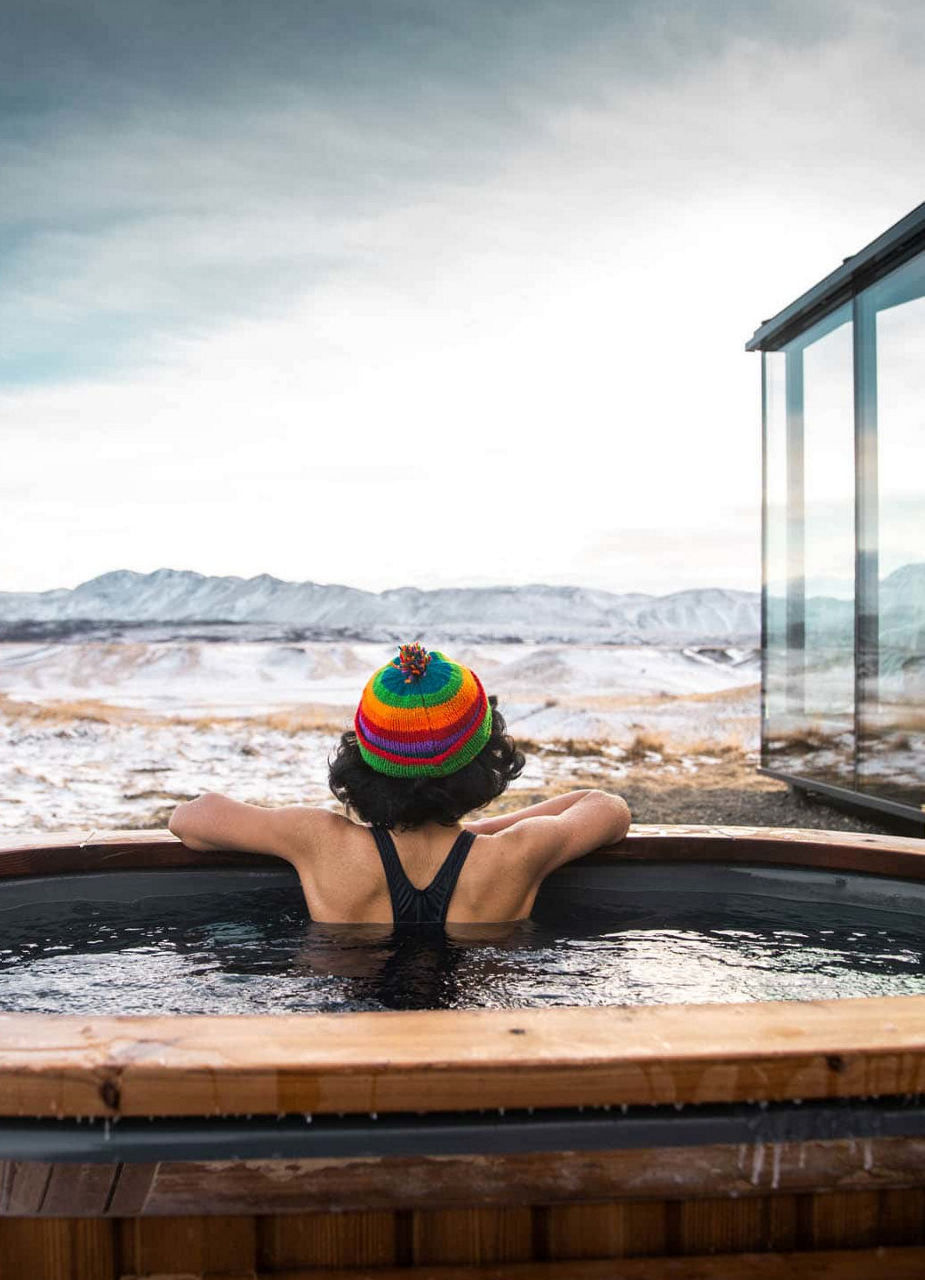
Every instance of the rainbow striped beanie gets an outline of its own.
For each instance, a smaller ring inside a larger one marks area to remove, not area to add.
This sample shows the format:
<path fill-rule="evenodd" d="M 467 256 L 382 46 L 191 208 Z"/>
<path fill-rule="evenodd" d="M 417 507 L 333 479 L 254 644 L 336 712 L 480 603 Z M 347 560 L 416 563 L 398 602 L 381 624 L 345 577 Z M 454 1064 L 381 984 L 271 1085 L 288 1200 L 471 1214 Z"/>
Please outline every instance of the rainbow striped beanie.
<path fill-rule="evenodd" d="M 454 662 L 438 651 L 428 652 L 421 644 L 401 644 L 398 657 L 375 672 L 364 688 L 354 722 L 359 749 L 364 760 L 376 771 L 396 777 L 437 777 L 453 774 L 474 759 L 489 740 L 492 726 L 492 710 L 480 680 L 470 669 Z"/>

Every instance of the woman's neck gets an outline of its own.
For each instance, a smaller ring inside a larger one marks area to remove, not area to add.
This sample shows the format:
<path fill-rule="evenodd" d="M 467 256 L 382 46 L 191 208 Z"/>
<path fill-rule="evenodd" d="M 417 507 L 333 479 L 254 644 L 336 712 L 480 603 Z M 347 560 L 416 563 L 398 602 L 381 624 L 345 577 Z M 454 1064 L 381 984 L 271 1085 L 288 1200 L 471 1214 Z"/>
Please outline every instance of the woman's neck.
<path fill-rule="evenodd" d="M 398 837 L 404 844 L 424 844 L 432 842 L 436 838 L 444 837 L 452 833 L 458 834 L 462 828 L 459 822 L 448 825 L 433 821 L 410 828 L 396 828 L 393 835 Z"/>

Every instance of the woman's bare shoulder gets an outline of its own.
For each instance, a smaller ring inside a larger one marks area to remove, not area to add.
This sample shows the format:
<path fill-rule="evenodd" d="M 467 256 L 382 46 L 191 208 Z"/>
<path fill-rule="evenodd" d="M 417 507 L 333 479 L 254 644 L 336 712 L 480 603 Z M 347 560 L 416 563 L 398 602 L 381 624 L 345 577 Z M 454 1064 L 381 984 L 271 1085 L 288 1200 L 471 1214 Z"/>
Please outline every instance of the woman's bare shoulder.
<path fill-rule="evenodd" d="M 529 812 L 507 828 L 487 837 L 495 842 L 497 847 L 509 850 L 535 865 L 543 875 L 565 863 L 603 846 L 618 842 L 625 837 L 631 821 L 629 808 L 621 796 L 596 790 L 587 790 L 562 797 L 563 801 L 572 801 L 559 812 Z"/>
<path fill-rule="evenodd" d="M 320 806 L 285 806 L 269 807 L 245 803 L 217 793 L 206 793 L 195 800 L 179 805 L 170 818 L 169 829 L 191 848 L 207 850 L 241 850 L 289 857 L 300 850 L 321 845 L 343 826 L 353 826 L 345 817 Z"/>
<path fill-rule="evenodd" d="M 315 831 L 336 831 L 346 833 L 351 829 L 356 829 L 358 825 L 344 814 L 322 806 L 292 805 L 276 811 L 285 815 L 285 820 L 294 830 Z"/>
<path fill-rule="evenodd" d="M 294 852 L 302 851 L 316 858 L 328 851 L 342 856 L 345 851 L 364 847 L 369 840 L 369 828 L 334 810 L 311 806 L 290 806 L 285 811 L 290 843 Z"/>

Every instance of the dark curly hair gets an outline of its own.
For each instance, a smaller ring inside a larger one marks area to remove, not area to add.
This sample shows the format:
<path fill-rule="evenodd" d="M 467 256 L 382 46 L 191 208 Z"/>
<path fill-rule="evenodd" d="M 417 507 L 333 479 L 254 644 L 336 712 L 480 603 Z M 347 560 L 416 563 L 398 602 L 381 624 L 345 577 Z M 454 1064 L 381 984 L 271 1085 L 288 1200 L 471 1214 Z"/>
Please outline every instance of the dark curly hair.
<path fill-rule="evenodd" d="M 457 772 L 443 777 L 394 777 L 377 772 L 362 758 L 353 729 L 343 733 L 335 755 L 329 761 L 329 786 L 334 795 L 365 822 L 393 829 L 410 829 L 432 821 L 451 827 L 465 814 L 482 807 L 501 794 L 524 769 L 525 757 L 507 733 L 504 718 L 498 710 L 496 697 L 492 695 L 488 700 L 492 708 L 492 735 L 477 756 Z"/>

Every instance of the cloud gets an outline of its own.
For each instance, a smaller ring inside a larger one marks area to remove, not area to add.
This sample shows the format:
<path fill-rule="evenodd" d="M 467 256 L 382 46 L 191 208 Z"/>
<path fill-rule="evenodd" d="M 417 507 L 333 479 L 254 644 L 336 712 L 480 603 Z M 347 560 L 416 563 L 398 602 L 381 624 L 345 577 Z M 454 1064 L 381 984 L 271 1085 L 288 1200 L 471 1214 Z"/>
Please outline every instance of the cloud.
<path fill-rule="evenodd" d="M 0 117 L 0 170 L 4 175 L 0 244 L 4 265 L 2 374 L 21 383 L 146 363 L 164 337 L 200 333 L 240 316 L 275 315 L 334 275 L 414 269 L 414 211 L 447 210 L 454 239 L 517 241 L 548 255 L 572 207 L 584 235 L 595 203 L 599 220 L 635 225 L 672 206 L 679 212 L 709 184 L 719 193 L 746 183 L 757 201 L 787 173 L 797 208 L 802 189 L 818 191 L 820 156 L 837 156 L 840 173 L 827 175 L 828 203 L 858 195 L 871 161 L 861 140 L 876 134 L 881 174 L 903 174 L 917 112 L 912 68 L 898 78 L 915 12 L 907 6 L 824 5 L 536 4 L 359 3 L 146 5 L 98 3 L 5 14 L 6 110 Z M 877 192 L 877 207 L 901 207 L 910 182 L 897 179 Z"/>
<path fill-rule="evenodd" d="M 581 556 L 584 581 L 611 590 L 613 582 L 621 582 L 621 590 L 650 592 L 660 594 L 692 588 L 720 587 L 759 591 L 761 583 L 759 510 L 730 505 L 726 511 L 715 512 L 682 528 L 659 526 L 633 526 L 589 534 Z"/>
<path fill-rule="evenodd" d="M 1 250 L 6 285 L 0 300 L 8 391 L 2 407 L 10 461 L 1 480 L 0 546 L 27 545 L 27 558 L 0 560 L 2 585 L 64 585 L 120 563 L 143 569 L 170 562 L 208 570 L 352 581 L 366 586 L 530 578 L 611 585 L 753 581 L 758 490 L 758 363 L 740 350 L 749 331 L 918 199 L 907 158 L 922 146 L 913 35 L 921 19 L 910 6 L 510 3 L 118 5 L 97 1 L 32 25 L 34 80 L 0 76 Z"/>

